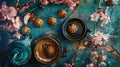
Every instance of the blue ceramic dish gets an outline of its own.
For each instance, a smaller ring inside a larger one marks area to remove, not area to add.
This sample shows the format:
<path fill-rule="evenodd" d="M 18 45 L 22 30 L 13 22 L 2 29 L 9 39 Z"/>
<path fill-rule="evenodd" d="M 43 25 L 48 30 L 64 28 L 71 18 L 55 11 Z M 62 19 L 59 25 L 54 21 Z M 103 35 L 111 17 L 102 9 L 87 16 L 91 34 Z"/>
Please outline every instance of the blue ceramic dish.
<path fill-rule="evenodd" d="M 62 31 L 64 36 L 69 40 L 75 42 L 79 41 L 85 38 L 86 34 L 87 34 L 88 30 L 87 26 L 84 22 L 77 18 L 72 18 L 68 20 L 63 24 Z M 74 23 L 77 27 L 78 29 L 76 33 L 72 34 L 68 31 L 68 27 L 72 24 Z"/>

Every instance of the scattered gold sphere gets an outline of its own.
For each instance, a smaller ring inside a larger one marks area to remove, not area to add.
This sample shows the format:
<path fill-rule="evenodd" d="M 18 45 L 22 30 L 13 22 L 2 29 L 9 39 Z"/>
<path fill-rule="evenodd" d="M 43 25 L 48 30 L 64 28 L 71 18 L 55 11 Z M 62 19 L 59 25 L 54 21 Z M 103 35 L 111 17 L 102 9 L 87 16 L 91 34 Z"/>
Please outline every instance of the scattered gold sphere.
<path fill-rule="evenodd" d="M 52 26 L 54 26 L 55 25 L 57 21 L 56 18 L 52 17 L 51 17 L 49 18 L 48 19 L 48 24 Z"/>
<path fill-rule="evenodd" d="M 73 34 L 77 32 L 78 28 L 76 24 L 71 24 L 68 28 L 69 32 Z"/>
<path fill-rule="evenodd" d="M 65 10 L 61 9 L 63 10 L 58 11 L 58 16 L 59 18 L 63 18 L 66 17 L 66 13 L 67 14 Z"/>
<path fill-rule="evenodd" d="M 24 26 L 22 29 L 22 34 L 27 35 L 31 34 L 30 33 L 30 28 L 28 26 Z"/>
<path fill-rule="evenodd" d="M 39 28 L 43 26 L 44 22 L 41 18 L 38 18 L 34 20 L 34 26 L 37 28 Z"/>

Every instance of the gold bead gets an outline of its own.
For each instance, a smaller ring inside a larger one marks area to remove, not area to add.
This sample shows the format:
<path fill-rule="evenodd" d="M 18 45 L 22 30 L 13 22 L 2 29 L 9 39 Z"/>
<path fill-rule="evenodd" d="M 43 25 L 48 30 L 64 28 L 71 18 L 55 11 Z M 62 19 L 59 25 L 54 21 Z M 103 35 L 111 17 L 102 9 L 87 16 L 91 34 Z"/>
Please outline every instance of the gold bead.
<path fill-rule="evenodd" d="M 24 26 L 22 29 L 22 34 L 27 35 L 31 34 L 30 33 L 30 28 L 28 26 Z"/>
<path fill-rule="evenodd" d="M 63 10 L 58 11 L 58 16 L 59 18 L 63 18 L 66 17 L 66 13 L 67 14 L 65 10 L 61 9 Z"/>
<path fill-rule="evenodd" d="M 44 22 L 41 18 L 38 18 L 34 20 L 34 26 L 37 28 L 39 28 L 43 26 Z"/>
<path fill-rule="evenodd" d="M 49 18 L 48 19 L 48 24 L 52 26 L 54 26 L 55 25 L 57 21 L 56 18 L 52 17 L 51 17 Z"/>

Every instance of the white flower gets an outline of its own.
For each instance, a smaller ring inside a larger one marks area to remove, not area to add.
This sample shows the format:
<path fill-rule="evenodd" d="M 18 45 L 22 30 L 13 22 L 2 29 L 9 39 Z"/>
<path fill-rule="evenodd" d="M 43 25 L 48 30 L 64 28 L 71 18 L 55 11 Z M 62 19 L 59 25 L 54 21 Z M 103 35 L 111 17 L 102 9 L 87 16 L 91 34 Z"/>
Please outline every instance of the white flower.
<path fill-rule="evenodd" d="M 105 25 L 106 24 L 110 21 L 110 17 L 108 16 L 102 16 L 101 19 L 101 26 Z"/>
<path fill-rule="evenodd" d="M 104 14 L 107 15 L 108 13 L 108 11 L 109 7 L 108 7 L 104 10 Z"/>
<path fill-rule="evenodd" d="M 91 16 L 91 21 L 99 21 L 97 20 L 101 17 L 100 16 L 99 14 L 95 12 L 95 14 L 94 12 Z"/>
<path fill-rule="evenodd" d="M 24 24 L 26 25 L 27 24 L 30 17 L 30 13 L 27 13 L 24 17 Z"/>
<path fill-rule="evenodd" d="M 87 64 L 86 67 L 94 67 L 94 63 L 90 63 L 92 64 Z"/>
<path fill-rule="evenodd" d="M 105 55 L 103 55 L 102 58 L 103 61 L 107 59 L 107 56 Z"/>
<path fill-rule="evenodd" d="M 13 18 L 17 15 L 17 10 L 13 7 L 8 7 L 6 13 L 7 17 L 6 15 L 7 19 L 11 20 Z"/>
<path fill-rule="evenodd" d="M 102 62 L 98 65 L 101 66 L 106 66 L 106 63 L 104 62 Z"/>
<path fill-rule="evenodd" d="M 105 44 L 108 40 L 110 35 L 108 34 L 104 34 L 98 31 L 98 32 L 93 35 L 90 35 L 91 41 L 93 44 L 98 45 L 96 44 L 100 45 Z"/>

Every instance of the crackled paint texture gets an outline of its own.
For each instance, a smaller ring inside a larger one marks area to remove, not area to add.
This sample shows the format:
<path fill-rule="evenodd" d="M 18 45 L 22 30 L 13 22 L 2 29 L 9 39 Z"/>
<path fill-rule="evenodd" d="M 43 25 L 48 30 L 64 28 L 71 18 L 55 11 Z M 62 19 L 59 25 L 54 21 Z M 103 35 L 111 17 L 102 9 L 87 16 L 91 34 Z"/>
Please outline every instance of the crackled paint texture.
<path fill-rule="evenodd" d="M 29 63 L 19 66 L 11 66 L 14 67 L 65 67 L 65 63 L 68 63 L 70 61 L 74 54 L 73 46 L 72 45 L 73 43 L 67 40 L 63 35 L 61 30 L 62 28 L 62 21 L 65 19 L 59 19 L 57 16 L 57 12 L 61 9 L 63 9 L 67 11 L 67 15 L 68 17 L 71 12 L 70 9 L 65 5 L 57 5 L 49 4 L 49 5 L 45 7 L 42 9 L 40 8 L 33 11 L 34 15 L 35 13 L 35 17 L 41 16 L 40 17 L 44 20 L 44 24 L 42 28 L 35 28 L 32 23 L 28 24 L 31 30 L 31 34 L 33 37 L 33 39 L 43 34 L 47 34 L 52 33 L 56 34 L 62 45 L 62 47 L 64 47 L 68 46 L 69 48 L 69 52 L 67 53 L 67 57 L 63 58 L 61 57 L 59 61 L 54 64 L 46 65 L 39 63 L 40 62 L 31 63 L 27 62 Z M 109 7 L 109 10 L 108 15 L 110 16 L 111 20 L 108 24 L 102 27 L 98 26 L 98 29 L 99 31 L 103 31 L 105 33 L 109 33 L 111 35 L 110 40 L 108 43 L 110 45 L 111 45 L 120 53 L 120 21 L 120 5 L 118 6 L 113 6 Z M 94 33 L 96 28 L 95 27 L 95 22 L 90 21 L 90 15 L 98 10 L 97 9 L 98 0 L 81 0 L 79 9 L 75 12 L 71 18 L 74 17 L 79 18 L 87 24 L 88 28 L 93 32 L 90 33 Z M 90 63 L 90 51 L 88 50 L 84 50 L 86 51 L 79 51 L 79 57 L 80 59 L 75 61 L 74 66 L 75 67 L 85 67 L 86 65 L 86 64 Z M 120 67 L 120 59 L 119 59 L 114 55 L 113 54 L 108 52 L 107 55 L 108 57 L 106 61 L 106 67 Z M 0 67 L 8 67 L 9 64 L 7 63 L 8 61 L 7 54 L 4 54 L 4 56 L 1 55 L 0 58 Z M 47 24 L 47 20 L 50 16 L 54 16 L 57 20 L 57 24 L 56 25 L 52 27 Z M 0 0 L 0 4 L 3 2 L 1 1 L 6 1 L 8 5 L 12 5 L 17 0 Z M 38 6 L 39 2 L 38 2 L 40 0 L 37 0 L 37 1 L 36 3 L 31 5 L 29 9 L 26 10 L 29 10 L 35 7 L 36 6 Z M 104 10 L 107 6 L 102 2 L 101 3 L 101 9 Z M 20 4 L 18 5 L 23 5 L 21 4 L 26 3 L 27 0 L 20 0 Z M 1 22 L 0 22 L 1 25 L 3 23 Z M 118 3 L 120 3 L 119 1 Z M 6 42 L 5 40 L 4 42 Z"/>

